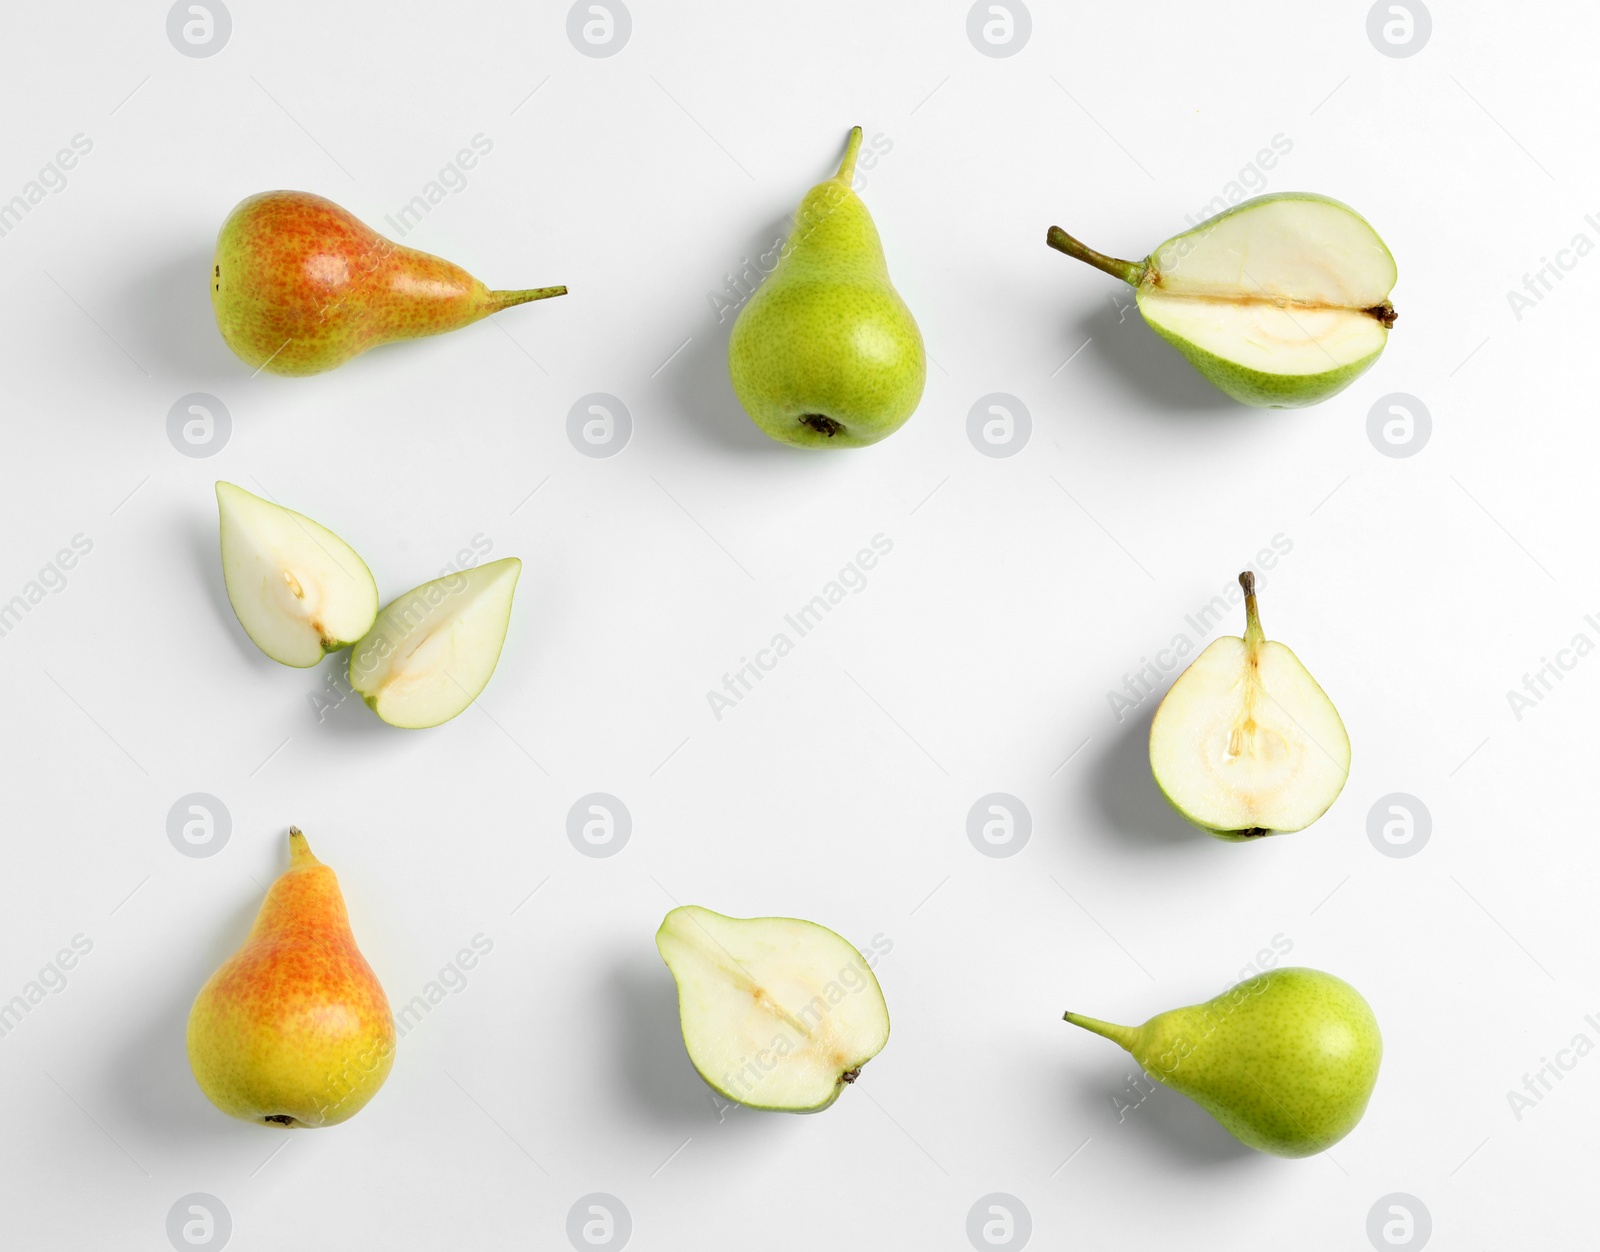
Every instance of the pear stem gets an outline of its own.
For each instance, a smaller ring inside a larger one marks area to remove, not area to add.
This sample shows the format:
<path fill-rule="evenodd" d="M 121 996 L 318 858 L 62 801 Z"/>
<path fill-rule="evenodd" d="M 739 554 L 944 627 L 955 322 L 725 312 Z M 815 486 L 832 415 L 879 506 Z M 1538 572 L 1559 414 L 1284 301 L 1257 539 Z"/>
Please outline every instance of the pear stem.
<path fill-rule="evenodd" d="M 1248 648 L 1253 652 L 1264 642 L 1264 633 L 1259 621 L 1254 572 L 1246 569 L 1239 576 L 1239 582 L 1245 593 L 1245 605 L 1247 620 L 1244 638 Z"/>
<path fill-rule="evenodd" d="M 1063 1020 L 1108 1039 L 1131 1052 L 1136 1032 L 1134 1028 L 1109 1023 L 1069 1011 L 1063 1014 Z"/>
<path fill-rule="evenodd" d="M 1147 265 L 1106 256 L 1088 247 L 1057 226 L 1051 226 L 1047 232 L 1047 244 L 1053 248 L 1103 271 L 1135 287 L 1139 286 L 1147 272 Z"/>
<path fill-rule="evenodd" d="M 488 312 L 493 313 L 524 303 L 567 294 L 568 288 L 564 285 L 511 291 L 490 291 L 488 297 Z"/>
<path fill-rule="evenodd" d="M 291 868 L 296 868 L 316 860 L 309 847 L 308 841 L 298 827 L 291 826 L 289 830 L 291 861 Z"/>
<path fill-rule="evenodd" d="M 863 129 L 859 126 L 854 126 L 850 132 L 846 149 L 835 179 L 848 185 L 853 184 L 856 164 L 863 137 Z"/>

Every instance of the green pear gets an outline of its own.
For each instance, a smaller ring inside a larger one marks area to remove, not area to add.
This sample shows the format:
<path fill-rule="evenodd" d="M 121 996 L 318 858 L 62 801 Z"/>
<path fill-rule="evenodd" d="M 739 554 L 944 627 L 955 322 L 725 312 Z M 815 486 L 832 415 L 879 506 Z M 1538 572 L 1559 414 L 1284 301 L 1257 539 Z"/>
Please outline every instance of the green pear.
<path fill-rule="evenodd" d="M 429 728 L 456 717 L 478 697 L 494 672 L 508 632 L 514 591 L 521 571 L 520 559 L 506 558 L 431 581 L 400 596 L 381 611 L 370 631 L 353 648 L 348 669 L 352 686 L 385 723 L 408 729 Z"/>
<path fill-rule="evenodd" d="M 694 905 L 669 911 L 656 936 L 658 950 L 674 977 L 678 990 L 681 1032 L 691 1061 L 706 1083 L 729 1100 L 768 1111 L 813 1112 L 829 1107 L 887 1042 L 890 1020 L 880 987 L 861 953 L 836 933 L 810 921 L 770 917 L 737 920 Z"/>
<path fill-rule="evenodd" d="M 1252 198 L 1159 245 L 1142 263 L 1104 257 L 1053 225 L 1046 236 L 1049 245 L 1131 284 L 1145 321 L 1189 360 L 1203 376 L 1234 399 L 1256 407 L 1291 408 L 1316 404 L 1338 393 L 1368 369 L 1382 352 L 1397 315 L 1388 297 L 1398 275 L 1393 257 L 1372 227 L 1355 211 L 1333 199 L 1305 193 L 1284 193 Z"/>
<path fill-rule="evenodd" d="M 922 337 L 912 315 L 890 281 L 879 234 L 865 206 L 851 186 L 863 133 L 855 126 L 837 175 L 809 191 L 796 214 L 795 227 L 774 271 L 748 301 L 734 324 L 729 345 L 729 368 L 734 390 L 750 418 L 773 439 L 793 445 L 858 447 L 875 443 L 899 429 L 915 410 L 923 392 L 926 368 Z"/>
<path fill-rule="evenodd" d="M 1238 577 L 1245 594 L 1246 628 L 1244 636 L 1215 639 L 1182 673 L 1162 701 L 1152 721 L 1149 745 L 1152 774 L 1163 793 L 1183 817 L 1218 838 L 1235 841 L 1304 829 L 1324 813 L 1339 795 L 1348 776 L 1351 754 L 1349 738 L 1334 705 L 1291 650 L 1280 642 L 1266 641 L 1260 625 L 1253 572 L 1245 571 Z"/>
<path fill-rule="evenodd" d="M 205 1095 L 224 1113 L 249 1122 L 291 1128 L 327 1127 L 348 1120 L 371 1100 L 388 1076 L 395 1056 L 396 1030 L 385 992 L 355 943 L 336 875 L 313 855 L 301 831 L 290 828 L 290 866 L 272 885 L 244 945 L 209 978 L 194 1002 L 187 1025 L 187 1048 L 193 1074 Z"/>
<path fill-rule="evenodd" d="M 373 625 L 378 605 L 378 590 L 370 570 L 357 554 L 333 532 L 301 514 L 261 498 L 233 484 L 219 481 L 215 486 L 219 509 L 222 566 L 230 603 L 249 637 L 266 655 L 283 664 L 303 668 L 316 665 L 327 655 L 363 637 Z"/>
<path fill-rule="evenodd" d="M 566 286 L 494 292 L 457 265 L 386 239 L 337 204 L 308 192 L 272 191 L 247 198 L 232 210 L 218 234 L 211 278 L 212 301 L 219 330 L 230 348 L 251 368 L 301 377 L 333 369 L 378 344 L 453 331 L 514 305 L 565 294 Z"/>
<path fill-rule="evenodd" d="M 1244 1144 L 1256 1150 L 1284 1157 L 1304 1157 L 1323 1151 L 1346 1136 L 1362 1118 L 1375 1084 L 1382 1054 L 1381 1034 L 1369 1005 L 1353 987 L 1333 975 L 1307 968 L 1282 968 L 1249 979 L 1205 1003 L 1162 1013 L 1138 1027 L 1119 1026 L 1068 1011 L 1064 1020 L 1109 1039 L 1126 1049 L 1149 1077 L 1193 1099 Z"/>

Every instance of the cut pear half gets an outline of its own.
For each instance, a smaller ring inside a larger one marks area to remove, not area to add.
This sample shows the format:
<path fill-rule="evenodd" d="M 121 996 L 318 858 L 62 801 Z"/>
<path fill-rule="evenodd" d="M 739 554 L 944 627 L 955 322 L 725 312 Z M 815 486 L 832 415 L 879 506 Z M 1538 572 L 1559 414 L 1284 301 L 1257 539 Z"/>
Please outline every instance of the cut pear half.
<path fill-rule="evenodd" d="M 397 598 L 381 611 L 371 629 L 351 652 L 350 683 L 382 720 L 400 728 L 421 729 L 447 722 L 469 707 L 486 686 L 495 669 L 508 631 L 514 591 L 522 567 L 519 558 L 506 558 L 426 583 Z"/>
<path fill-rule="evenodd" d="M 1209 645 L 1179 677 L 1157 709 L 1150 732 L 1150 763 L 1157 785 L 1182 816 L 1220 839 L 1241 840 L 1304 829 L 1322 815 L 1339 795 L 1348 775 L 1351 748 L 1346 730 L 1332 702 L 1287 646 L 1264 639 L 1259 622 L 1253 574 L 1247 571 L 1239 576 L 1245 593 L 1247 624 L 1244 637 L 1223 637 Z"/>
<path fill-rule="evenodd" d="M 1133 284 L 1138 306 L 1149 325 L 1189 360 L 1203 376 L 1234 399 L 1258 407 L 1302 407 L 1330 398 L 1364 372 L 1381 355 L 1396 314 L 1388 298 L 1398 276 L 1393 257 L 1371 226 L 1353 209 L 1329 198 L 1302 193 L 1285 193 L 1251 199 L 1160 245 L 1143 263 L 1123 261 L 1094 252 L 1055 226 L 1046 235 L 1049 245 Z"/>
<path fill-rule="evenodd" d="M 890 1021 L 881 989 L 862 955 L 838 934 L 812 922 L 787 918 L 736 919 L 696 906 L 682 906 L 668 913 L 656 936 L 657 947 L 677 984 L 682 1035 L 691 1061 L 704 1080 L 727 1099 L 759 1109 L 808 1113 L 828 1107 L 887 1042 Z"/>
<path fill-rule="evenodd" d="M 333 532 L 301 514 L 261 498 L 231 483 L 217 482 L 222 566 L 230 603 L 248 636 L 267 656 L 283 664 L 301 668 L 315 666 L 329 653 L 360 639 L 371 628 L 377 612 L 378 591 L 370 570 L 357 554 Z"/>

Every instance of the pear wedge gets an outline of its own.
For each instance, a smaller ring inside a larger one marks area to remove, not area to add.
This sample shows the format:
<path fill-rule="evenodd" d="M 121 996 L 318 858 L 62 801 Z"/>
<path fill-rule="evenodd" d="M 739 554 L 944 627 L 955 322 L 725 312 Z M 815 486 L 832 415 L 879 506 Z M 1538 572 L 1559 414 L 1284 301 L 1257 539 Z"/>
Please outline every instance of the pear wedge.
<path fill-rule="evenodd" d="M 506 558 L 431 581 L 404 594 L 384 608 L 369 632 L 355 645 L 350 658 L 350 683 L 382 720 L 400 728 L 419 729 L 438 725 L 464 712 L 484 689 L 496 667 L 509 627 L 513 596 L 522 565 L 519 558 Z"/>
<path fill-rule="evenodd" d="M 730 1100 L 758 1109 L 813 1113 L 829 1106 L 888 1041 L 889 1017 L 880 987 L 860 952 L 834 932 L 812 922 L 788 918 L 735 919 L 697 906 L 682 906 L 668 913 L 656 936 L 657 948 L 677 983 L 682 1035 L 691 1061 L 707 1084 Z"/>
<path fill-rule="evenodd" d="M 228 482 L 215 484 L 219 509 L 222 566 L 230 603 L 247 634 L 263 653 L 282 664 L 302 668 L 317 665 L 325 655 L 361 638 L 374 624 L 379 595 L 371 571 L 356 553 L 333 532 L 301 514 L 261 498 Z"/>
<path fill-rule="evenodd" d="M 1394 259 L 1374 229 L 1354 210 L 1330 198 L 1305 193 L 1283 193 L 1250 199 L 1161 244 L 1141 263 L 1102 256 L 1055 226 L 1047 234 L 1048 245 L 1131 284 L 1144 320 L 1213 384 L 1238 401 L 1255 407 L 1290 408 L 1317 404 L 1344 389 L 1378 360 L 1397 316 L 1388 296 L 1398 277 Z"/>
<path fill-rule="evenodd" d="M 1323 814 L 1340 794 L 1349 772 L 1350 738 L 1332 702 L 1288 647 L 1265 639 L 1259 621 L 1253 572 L 1241 573 L 1247 620 L 1244 637 L 1219 637 L 1179 676 L 1156 711 L 1150 731 L 1150 764 L 1158 787 L 1183 817 L 1220 839 L 1237 841 L 1303 829 Z"/>

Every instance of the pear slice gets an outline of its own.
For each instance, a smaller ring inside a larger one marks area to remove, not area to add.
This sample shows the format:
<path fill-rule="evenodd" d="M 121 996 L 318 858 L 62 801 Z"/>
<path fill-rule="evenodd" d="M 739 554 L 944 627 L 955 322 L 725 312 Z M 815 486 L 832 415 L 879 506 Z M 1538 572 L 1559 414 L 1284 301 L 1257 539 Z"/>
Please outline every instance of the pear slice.
<path fill-rule="evenodd" d="M 657 947 L 677 983 L 682 1034 L 691 1061 L 704 1080 L 727 1099 L 759 1109 L 810 1113 L 828 1107 L 887 1042 L 890 1021 L 881 989 L 861 953 L 836 933 L 809 921 L 776 917 L 736 919 L 696 906 L 682 906 L 668 913 L 656 936 Z"/>
<path fill-rule="evenodd" d="M 344 541 L 317 522 L 227 482 L 217 482 L 222 563 L 229 600 L 247 635 L 266 655 L 283 664 L 301 668 L 315 666 L 328 654 L 366 635 L 377 614 L 378 591 L 370 569 Z"/>
<path fill-rule="evenodd" d="M 1164 243 L 1140 264 L 1115 259 L 1091 250 L 1056 226 L 1048 230 L 1048 245 L 1126 281 L 1136 288 L 1136 302 L 1147 323 L 1189 360 L 1204 377 L 1233 398 L 1251 406 L 1285 408 L 1317 404 L 1344 389 L 1374 363 L 1383 350 L 1396 315 L 1388 296 L 1398 276 L 1393 257 L 1371 226 L 1354 209 L 1328 198 L 1300 192 L 1253 198 Z"/>
<path fill-rule="evenodd" d="M 1178 678 L 1156 711 L 1150 733 L 1150 763 L 1157 785 L 1182 816 L 1218 838 L 1234 841 L 1303 829 L 1322 815 L 1339 795 L 1348 774 L 1351 744 L 1333 703 L 1286 645 L 1265 640 L 1259 622 L 1253 573 L 1245 571 L 1239 580 L 1244 590 L 1247 621 L 1244 637 L 1219 637 Z"/>
<path fill-rule="evenodd" d="M 522 565 L 518 558 L 506 558 L 423 584 L 388 604 L 351 653 L 350 683 L 382 720 L 399 728 L 416 729 L 431 727 L 456 717 L 478 697 L 492 676 L 508 632 L 513 595 Z"/>

